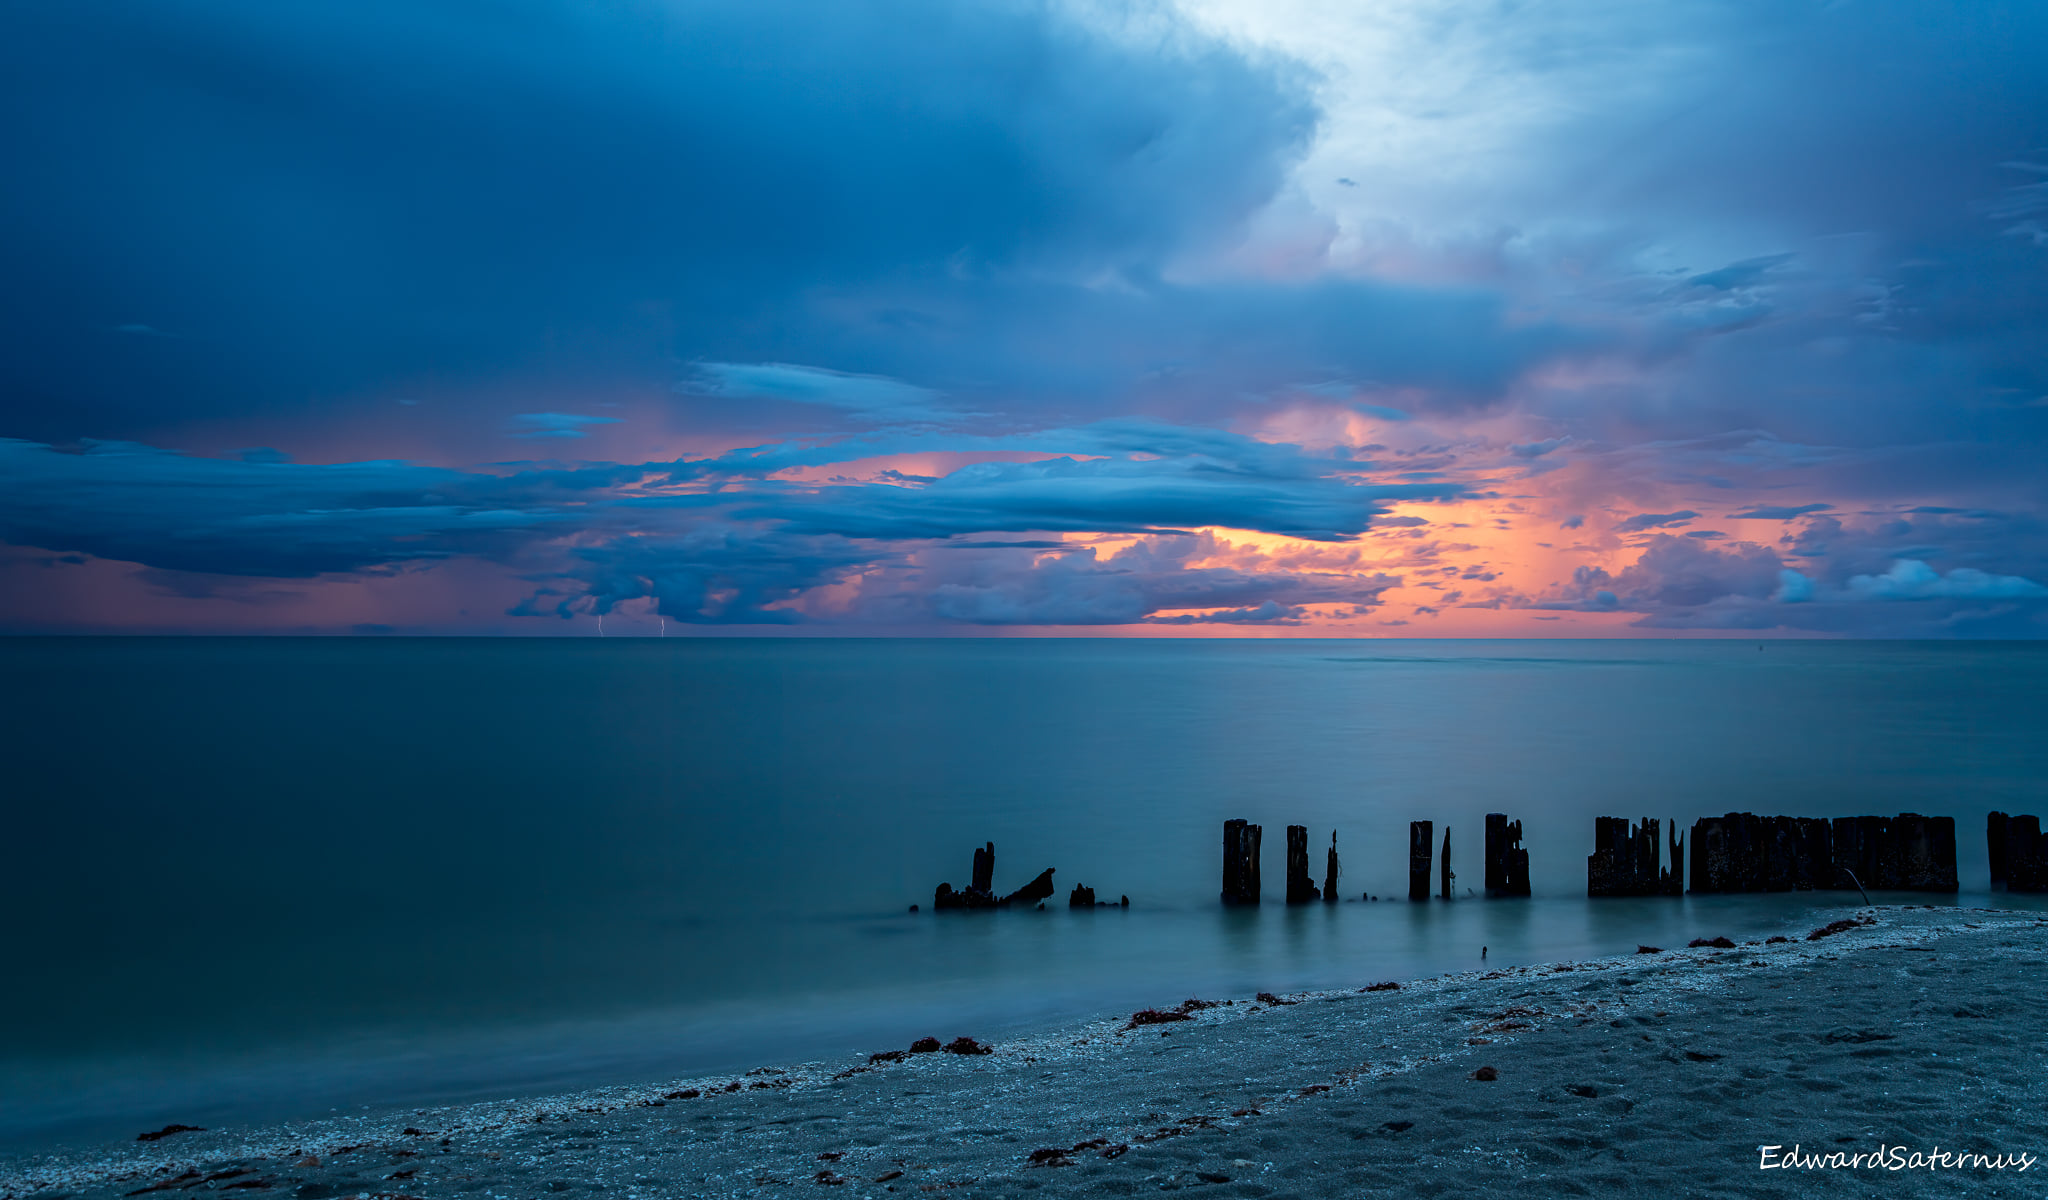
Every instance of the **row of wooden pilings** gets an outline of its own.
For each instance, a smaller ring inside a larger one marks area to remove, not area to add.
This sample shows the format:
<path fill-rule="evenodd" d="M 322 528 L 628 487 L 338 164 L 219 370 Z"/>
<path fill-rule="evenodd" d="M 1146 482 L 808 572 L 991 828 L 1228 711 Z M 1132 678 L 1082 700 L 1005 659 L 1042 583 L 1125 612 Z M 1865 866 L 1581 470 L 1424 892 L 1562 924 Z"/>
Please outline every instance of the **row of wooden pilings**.
<path fill-rule="evenodd" d="M 1596 817 L 1593 854 L 1588 857 L 1587 894 L 1592 897 L 1675 896 L 1688 891 L 1698 894 L 1870 889 L 1953 893 L 1957 891 L 1955 819 L 1906 813 L 1894 817 L 1860 816 L 1825 819 L 1732 813 L 1696 820 L 1687 838 L 1673 821 L 1667 850 L 1661 843 L 1662 821 Z M 1992 883 L 2013 892 L 2048 892 L 2048 841 L 2038 817 L 1992 812 L 1986 820 Z M 1496 812 L 1485 817 L 1485 895 L 1530 896 L 1528 851 L 1521 846 L 1522 824 Z M 1240 818 L 1223 823 L 1222 900 L 1228 904 L 1258 904 L 1261 896 L 1260 861 L 1262 827 Z M 1433 821 L 1410 822 L 1408 899 L 1429 900 L 1433 873 L 1442 899 L 1454 897 L 1451 830 L 1445 826 L 1439 859 Z M 1335 832 L 1328 849 L 1323 883 L 1319 888 L 1310 875 L 1307 828 L 1288 826 L 1286 903 L 1336 902 L 1340 869 Z"/>
<path fill-rule="evenodd" d="M 1229 904 L 1259 904 L 1261 894 L 1260 857 L 1263 827 L 1239 818 L 1223 823 L 1222 900 Z M 1528 852 L 1520 847 L 1521 823 L 1500 814 L 1486 815 L 1485 885 L 1488 895 L 1529 896 Z M 1332 831 L 1322 887 L 1317 886 L 1310 875 L 1307 828 L 1299 825 L 1287 827 L 1286 903 L 1335 902 L 1339 899 L 1338 882 L 1341 872 L 1336 833 Z M 1440 867 L 1436 859 L 1433 821 L 1410 822 L 1409 900 L 1428 900 L 1434 867 L 1442 898 L 1452 899 L 1456 876 L 1451 867 L 1451 828 L 1445 826 Z"/>

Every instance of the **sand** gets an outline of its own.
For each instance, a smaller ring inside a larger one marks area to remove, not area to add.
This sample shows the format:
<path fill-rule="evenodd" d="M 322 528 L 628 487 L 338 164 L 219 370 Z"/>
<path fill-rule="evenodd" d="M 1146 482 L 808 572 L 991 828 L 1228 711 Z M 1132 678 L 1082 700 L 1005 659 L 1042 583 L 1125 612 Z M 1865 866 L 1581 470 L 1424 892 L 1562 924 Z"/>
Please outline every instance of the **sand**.
<path fill-rule="evenodd" d="M 1395 989 L 1308 993 L 1263 1001 L 1237 996 L 1164 1025 L 1104 1021 L 970 1055 L 922 1052 L 897 1061 L 765 1066 L 750 1074 L 492 1104 L 413 1110 L 270 1128 L 190 1132 L 87 1154 L 0 1162 L 0 1200 L 232 1192 L 256 1198 L 601 1196 L 634 1200 L 696 1196 L 1116 1196 L 1190 1190 L 1217 1197 L 1506 1195 L 1751 1196 L 2048 1196 L 2048 921 L 2030 913 L 1882 906 L 1821 914 L 1875 922 L 1815 941 L 1801 925 L 1784 940 L 1410 980 Z M 1795 1153 L 1845 1165 L 1773 1167 Z"/>

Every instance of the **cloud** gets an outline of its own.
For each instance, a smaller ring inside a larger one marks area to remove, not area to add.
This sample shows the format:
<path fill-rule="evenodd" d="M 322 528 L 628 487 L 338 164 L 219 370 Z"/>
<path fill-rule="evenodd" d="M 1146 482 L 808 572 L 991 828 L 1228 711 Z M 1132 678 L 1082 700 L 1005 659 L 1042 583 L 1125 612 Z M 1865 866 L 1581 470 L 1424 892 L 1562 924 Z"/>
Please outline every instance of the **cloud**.
<path fill-rule="evenodd" d="M 1307 611 L 1297 606 L 1284 606 L 1272 600 L 1268 600 L 1255 607 L 1224 610 L 1201 614 L 1181 614 L 1168 617 L 1150 616 L 1143 618 L 1146 624 L 1177 625 L 1211 623 L 1232 624 L 1299 624 Z"/>
<path fill-rule="evenodd" d="M 1399 577 L 1376 572 L 1344 573 L 1195 565 L 1209 559 L 1229 556 L 1230 547 L 1208 534 L 1187 537 L 1150 537 L 1105 556 L 1093 546 L 1061 555 L 1040 556 L 998 552 L 921 557 L 914 573 L 887 571 L 867 575 L 844 617 L 882 624 L 955 623 L 980 625 L 1287 624 L 1302 619 L 1304 604 L 1345 604 L 1361 611 L 1379 605 L 1381 594 L 1401 583 Z"/>
<path fill-rule="evenodd" d="M 12 147 L 0 232 L 13 286 L 1 301 L 0 539 L 138 565 L 153 587 L 235 603 L 220 580 L 360 578 L 462 561 L 535 578 L 534 613 L 660 602 L 703 622 L 992 622 L 1033 615 L 1214 625 L 1325 621 L 1315 576 L 1364 577 L 1364 549 L 1416 586 L 1484 578 L 1480 600 L 1403 594 L 1453 621 L 1471 603 L 1575 609 L 1664 630 L 1779 627 L 1887 637 L 2042 633 L 2048 506 L 2048 270 L 2044 270 L 2048 9 L 1797 4 L 1721 9 L 1593 4 L 1173 5 L 715 0 L 679 5 L 198 0 L 102 9 L 28 0 L 0 11 L 0 103 L 40 118 Z M 623 445 L 628 429 L 656 462 L 500 464 L 508 436 L 553 449 Z M 1693 526 L 1704 512 L 1782 524 L 1752 544 Z M 1215 528 L 1258 532 L 1217 558 L 1175 557 Z M 42 598 L 100 566 L 9 577 Z M 1100 535 L 1150 548 L 1135 559 L 1058 540 Z M 1593 512 L 1618 536 L 1545 540 Z"/>
<path fill-rule="evenodd" d="M 893 379 L 778 363 L 742 364 L 712 362 L 698 365 L 698 378 L 680 387 L 697 394 L 748 399 L 778 399 L 842 410 L 881 424 L 958 423 L 966 414 L 944 410 L 937 392 Z"/>
<path fill-rule="evenodd" d="M 1973 568 L 1956 568 L 1943 575 L 1921 561 L 1900 559 L 1883 575 L 1857 575 L 1848 580 L 1848 591 L 1857 598 L 1887 600 L 1966 599 L 1977 600 L 2027 600 L 2048 598 L 2048 587 L 2022 577 L 1993 575 Z"/>
<path fill-rule="evenodd" d="M 1729 514 L 1728 519 L 1737 519 L 1792 520 L 1810 514 L 1829 510 L 1834 506 L 1824 503 L 1812 503 L 1804 505 L 1791 507 L 1779 506 L 1753 506 L 1745 510 Z"/>
<path fill-rule="evenodd" d="M 1616 533 L 1632 533 L 1662 526 L 1683 524 L 1699 517 L 1699 513 L 1689 510 L 1668 513 L 1641 513 L 1618 522 L 1613 528 Z"/>
<path fill-rule="evenodd" d="M 1075 441 L 1117 457 L 974 463 L 923 483 L 797 485 L 742 477 L 706 491 L 696 485 L 719 460 L 564 466 L 511 464 L 494 474 L 390 462 L 322 464 L 188 456 L 131 444 L 97 444 L 76 455 L 29 442 L 0 440 L 0 540 L 126 562 L 175 577 L 181 594 L 219 592 L 224 578 L 291 578 L 380 573 L 464 557 L 511 567 L 540 584 L 512 614 L 569 616 L 649 600 L 669 618 L 704 624 L 791 624 L 806 621 L 1102 624 L 1139 621 L 1166 610 L 1214 609 L 1201 622 L 1298 621 L 1300 605 L 1323 602 L 1370 606 L 1398 577 L 1354 570 L 1349 563 L 1231 552 L 1233 566 L 1194 565 L 1200 556 L 1227 553 L 1211 535 L 1182 532 L 1222 525 L 1341 542 L 1367 529 L 1388 498 L 1458 494 L 1458 483 L 1380 484 L 1360 477 L 1368 465 L 1218 432 L 1137 422 L 1070 432 Z M 1093 548 L 1044 538 L 989 540 L 981 535 L 1001 530 L 1080 533 L 1158 533 L 1101 561 Z M 824 593 L 857 582 L 853 599 L 837 606 Z"/>
<path fill-rule="evenodd" d="M 513 417 L 511 436 L 519 438 L 561 438 L 572 439 L 586 437 L 588 426 L 619 423 L 621 418 L 558 413 L 525 413 Z"/>
<path fill-rule="evenodd" d="M 1777 268 L 1797 257 L 1790 253 L 1781 253 L 1741 261 L 1713 271 L 1693 275 L 1685 280 L 1686 286 L 1705 288 L 1717 291 L 1729 291 L 1754 286 Z"/>

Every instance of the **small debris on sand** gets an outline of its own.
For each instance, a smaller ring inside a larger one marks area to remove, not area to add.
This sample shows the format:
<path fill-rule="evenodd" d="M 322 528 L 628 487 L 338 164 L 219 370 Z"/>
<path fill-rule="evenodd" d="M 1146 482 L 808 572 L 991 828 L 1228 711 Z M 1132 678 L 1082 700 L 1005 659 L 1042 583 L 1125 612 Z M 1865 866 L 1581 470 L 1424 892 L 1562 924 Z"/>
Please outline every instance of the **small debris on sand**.
<path fill-rule="evenodd" d="M 1807 940 L 1811 941 L 1860 928 L 1875 922 L 1869 918 L 1850 918 L 1837 920 L 1815 930 L 1807 935 Z"/>

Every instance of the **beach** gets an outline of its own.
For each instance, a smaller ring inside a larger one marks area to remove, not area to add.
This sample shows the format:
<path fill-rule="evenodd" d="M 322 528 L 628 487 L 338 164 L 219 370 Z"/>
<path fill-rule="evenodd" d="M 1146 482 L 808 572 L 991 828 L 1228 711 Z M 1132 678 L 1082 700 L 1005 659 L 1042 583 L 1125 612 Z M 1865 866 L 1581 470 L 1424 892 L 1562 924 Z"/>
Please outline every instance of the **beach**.
<path fill-rule="evenodd" d="M 2048 921 L 2030 912 L 1911 905 L 1823 910 L 1772 938 L 1401 981 L 1362 979 L 1353 988 L 1280 996 L 1159 997 L 1152 1016 L 1121 1015 L 1026 1039 L 970 1047 L 974 1029 L 932 1029 L 932 1037 L 967 1053 L 888 1047 L 838 1062 L 767 1062 L 744 1074 L 624 1086 L 501 1103 L 380 1111 L 280 1126 L 175 1132 L 151 1141 L 0 1161 L 0 1199 L 239 1192 L 300 1198 L 572 1195 L 586 1193 L 640 1200 L 684 1196 L 1119 1195 L 1194 1189 L 1218 1196 L 1471 1195 L 1514 1189 L 1549 1195 L 2039 1195 L 2048 1172 L 2048 1084 L 2041 1073 L 2048 1030 Z"/>

